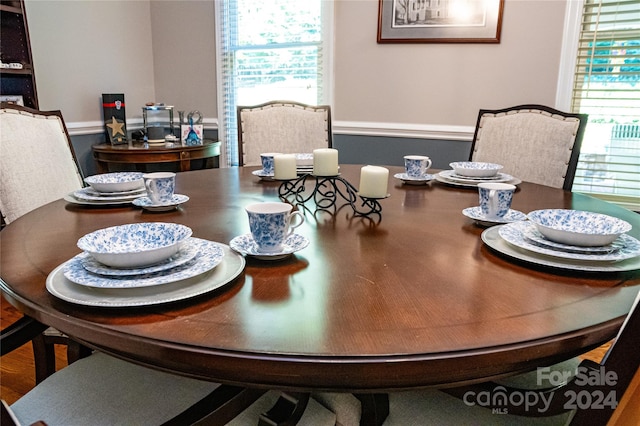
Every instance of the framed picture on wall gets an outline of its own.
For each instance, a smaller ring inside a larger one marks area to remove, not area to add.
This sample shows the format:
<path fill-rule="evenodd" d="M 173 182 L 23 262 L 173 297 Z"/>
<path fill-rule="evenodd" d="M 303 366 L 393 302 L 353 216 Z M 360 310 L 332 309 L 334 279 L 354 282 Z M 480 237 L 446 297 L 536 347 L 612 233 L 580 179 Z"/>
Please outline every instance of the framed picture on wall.
<path fill-rule="evenodd" d="M 379 0 L 378 27 L 377 39 L 378 43 L 499 43 L 501 29 L 504 0 Z"/>

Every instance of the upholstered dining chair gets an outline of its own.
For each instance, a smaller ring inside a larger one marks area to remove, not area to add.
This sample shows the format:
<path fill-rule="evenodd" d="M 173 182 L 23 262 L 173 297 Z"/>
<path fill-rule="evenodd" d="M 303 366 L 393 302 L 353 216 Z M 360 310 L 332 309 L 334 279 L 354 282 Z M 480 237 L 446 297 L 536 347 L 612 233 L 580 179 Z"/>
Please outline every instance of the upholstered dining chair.
<path fill-rule="evenodd" d="M 62 197 L 68 193 L 83 187 L 83 179 L 64 120 L 60 111 L 42 111 L 3 102 L 0 106 L 0 168 L 2 175 L 0 182 L 0 212 L 2 216 L 3 224 L 8 224 L 32 210 Z M 33 344 L 36 372 L 36 382 L 40 382 L 55 370 L 54 344 L 66 344 L 68 361 L 72 362 L 86 354 L 84 348 L 53 329 L 49 329 L 34 338 Z"/>
<path fill-rule="evenodd" d="M 326 105 L 313 106 L 291 101 L 272 101 L 258 105 L 237 107 L 239 165 L 261 165 L 260 154 L 266 152 L 293 153 L 309 153 L 318 148 L 332 148 L 331 110 L 330 106 Z"/>
<path fill-rule="evenodd" d="M 469 159 L 475 161 L 498 163 L 504 166 L 502 171 L 525 181 L 564 189 L 570 191 L 574 180 L 577 164 L 588 116 L 584 114 L 567 113 L 542 105 L 529 104 L 496 110 L 480 109 L 478 116 Z"/>
<path fill-rule="evenodd" d="M 505 381 L 481 383 L 464 387 L 439 390 L 432 389 L 389 393 L 389 414 L 382 426 L 425 425 L 506 425 L 576 425 L 605 426 L 611 420 L 618 403 L 623 398 L 632 397 L 624 393 L 633 391 L 632 382 L 636 383 L 640 373 L 640 291 L 617 336 L 600 363 L 587 360 L 582 361 L 574 372 L 575 365 L 565 364 L 566 369 L 556 366 L 557 373 L 566 373 L 567 381 L 562 381 L 560 375 L 541 375 L 540 383 L 527 377 L 538 372 L 528 373 Z M 336 413 L 337 423 L 346 426 L 357 425 L 361 410 L 359 401 L 351 394 L 313 393 L 314 398 Z M 531 404 L 528 408 L 524 398 Z M 637 398 L 637 388 L 633 397 Z"/>
<path fill-rule="evenodd" d="M 68 193 L 81 188 L 83 184 L 82 176 L 61 112 L 57 111 L 44 112 L 12 104 L 4 103 L 0 107 L 0 168 L 2 172 L 0 183 L 0 211 L 6 223 L 10 223 L 29 211 L 62 197 Z"/>
<path fill-rule="evenodd" d="M 56 372 L 36 386 L 10 406 L 2 400 L 2 417 L 0 422 L 3 426 L 26 425 L 68 426 L 73 425 L 170 425 L 181 426 L 193 424 L 224 425 L 238 425 L 255 424 L 281 395 L 278 391 L 255 390 L 220 384 L 183 377 L 155 370 L 118 359 L 100 352 L 93 353 Z M 28 317 L 24 317 L 2 331 L 0 345 L 3 355 L 25 343 L 47 327 Z M 335 426 L 335 415 L 315 401 L 309 401 L 298 425 Z"/>

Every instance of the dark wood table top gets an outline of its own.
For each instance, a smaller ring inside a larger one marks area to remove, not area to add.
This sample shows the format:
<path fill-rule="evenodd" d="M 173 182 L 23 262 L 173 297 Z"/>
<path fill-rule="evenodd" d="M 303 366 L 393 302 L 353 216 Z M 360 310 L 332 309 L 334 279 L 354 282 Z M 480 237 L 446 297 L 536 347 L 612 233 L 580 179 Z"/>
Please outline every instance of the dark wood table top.
<path fill-rule="evenodd" d="M 249 232 L 244 206 L 252 202 L 278 199 L 278 182 L 261 182 L 251 173 L 255 168 L 209 169 L 178 174 L 176 191 L 191 198 L 175 212 L 151 213 L 135 208 L 85 208 L 57 201 L 36 210 L 11 223 L 1 233 L 0 269 L 6 298 L 25 313 L 92 346 L 133 361 L 208 380 L 259 387 L 305 390 L 317 389 L 364 392 L 462 384 L 512 374 L 571 357 L 613 338 L 640 287 L 640 272 L 596 273 L 558 270 L 511 260 L 491 250 L 480 239 L 483 229 L 461 214 L 462 209 L 478 204 L 477 190 L 451 187 L 435 182 L 425 186 L 405 186 L 391 176 L 401 169 L 390 166 L 389 198 L 381 200 L 382 214 L 379 222 L 353 216 L 348 206 L 333 214 L 313 211 L 313 204 L 307 203 L 306 222 L 296 231 L 311 240 L 309 246 L 284 261 L 270 262 L 248 259 L 244 273 L 227 287 L 189 300 L 150 307 L 107 309 L 76 305 L 55 298 L 45 290 L 45 279 L 52 270 L 81 251 L 75 246 L 78 238 L 96 229 L 133 222 L 162 221 L 181 223 L 193 228 L 193 236 L 227 244 L 234 237 Z M 630 235 L 640 238 L 639 215 L 595 198 L 523 182 L 514 197 L 513 208 L 525 212 L 543 208 L 570 208 L 603 212 L 625 219 L 634 225 Z M 360 166 L 341 165 L 341 176 L 358 185 Z"/>

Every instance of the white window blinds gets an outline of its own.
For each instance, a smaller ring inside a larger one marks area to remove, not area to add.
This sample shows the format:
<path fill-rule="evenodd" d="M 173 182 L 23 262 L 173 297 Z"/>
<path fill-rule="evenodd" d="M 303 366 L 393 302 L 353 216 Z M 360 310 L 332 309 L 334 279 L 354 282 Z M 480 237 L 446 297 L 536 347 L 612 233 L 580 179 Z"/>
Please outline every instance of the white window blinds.
<path fill-rule="evenodd" d="M 218 24 L 218 76 L 221 104 L 219 108 L 221 119 L 219 127 L 219 136 L 226 146 L 226 165 L 231 166 L 238 165 L 237 128 L 236 107 L 254 105 L 273 100 L 291 100 L 313 105 L 329 103 L 328 95 L 330 67 L 329 40 L 332 22 L 332 2 L 319 0 L 221 0 L 216 3 Z"/>
<path fill-rule="evenodd" d="M 640 209 L 640 0 L 584 0 L 584 5 L 577 57 L 572 100 L 572 111 L 590 114 L 572 191 L 585 192 L 619 203 L 635 210 Z"/>

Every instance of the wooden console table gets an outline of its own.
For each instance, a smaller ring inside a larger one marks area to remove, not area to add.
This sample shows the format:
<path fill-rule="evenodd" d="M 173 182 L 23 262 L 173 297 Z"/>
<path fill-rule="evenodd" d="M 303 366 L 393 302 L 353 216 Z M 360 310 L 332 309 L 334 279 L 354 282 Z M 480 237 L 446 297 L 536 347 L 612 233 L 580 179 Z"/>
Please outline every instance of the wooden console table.
<path fill-rule="evenodd" d="M 145 147 L 143 142 L 131 141 L 127 144 L 118 145 L 104 144 L 99 144 L 92 147 L 94 158 L 96 162 L 98 173 L 108 173 L 110 164 L 135 164 L 137 169 L 142 169 L 148 164 L 171 163 L 179 163 L 179 171 L 191 171 L 191 160 L 213 160 L 213 167 L 217 167 L 220 151 L 221 141 L 204 140 L 203 145 L 189 146 L 184 146 L 177 144 L 173 147 L 157 146 Z"/>

